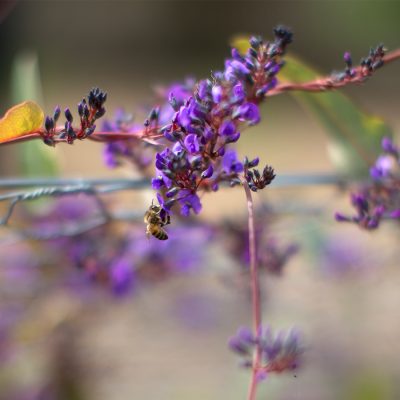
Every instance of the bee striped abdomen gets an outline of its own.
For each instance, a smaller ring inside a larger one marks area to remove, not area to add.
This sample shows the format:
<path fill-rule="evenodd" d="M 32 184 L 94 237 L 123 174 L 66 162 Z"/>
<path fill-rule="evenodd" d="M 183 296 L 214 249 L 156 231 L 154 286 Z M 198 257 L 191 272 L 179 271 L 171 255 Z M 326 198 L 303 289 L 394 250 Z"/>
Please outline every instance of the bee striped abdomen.
<path fill-rule="evenodd" d="M 167 233 L 163 230 L 159 229 L 161 230 L 159 230 L 155 232 L 153 232 L 153 236 L 160 240 L 167 240 L 168 238 L 168 237 Z"/>

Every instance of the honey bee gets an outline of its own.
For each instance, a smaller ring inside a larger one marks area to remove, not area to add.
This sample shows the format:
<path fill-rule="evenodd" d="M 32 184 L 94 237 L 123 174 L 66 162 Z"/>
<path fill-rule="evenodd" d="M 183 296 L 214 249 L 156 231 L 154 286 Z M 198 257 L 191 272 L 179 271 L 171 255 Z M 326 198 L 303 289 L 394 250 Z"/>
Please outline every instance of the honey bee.
<path fill-rule="evenodd" d="M 153 201 L 151 205 L 144 215 L 144 221 L 147 225 L 146 234 L 148 237 L 151 235 L 160 240 L 167 240 L 168 236 L 166 232 L 163 228 L 166 225 L 170 224 L 170 216 L 163 210 L 161 206 L 153 204 Z"/>

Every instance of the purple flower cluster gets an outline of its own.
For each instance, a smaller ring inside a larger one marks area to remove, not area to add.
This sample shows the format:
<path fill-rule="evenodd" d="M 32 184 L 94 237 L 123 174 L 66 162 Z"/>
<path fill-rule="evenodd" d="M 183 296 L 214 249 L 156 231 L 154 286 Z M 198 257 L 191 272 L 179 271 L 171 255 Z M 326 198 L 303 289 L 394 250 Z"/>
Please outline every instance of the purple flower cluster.
<path fill-rule="evenodd" d="M 292 33 L 284 27 L 278 27 L 274 30 L 275 38 L 273 42 L 263 42 L 261 38 L 250 38 L 250 47 L 246 55 L 241 55 L 237 49 L 232 49 L 232 57 L 225 62 L 225 67 L 223 71 L 214 72 L 212 78 L 198 82 L 190 96 L 182 95 L 182 90 L 178 91 L 179 95 L 171 91 L 169 97 L 170 106 L 173 111 L 172 119 L 165 125 L 160 128 L 160 132 L 169 144 L 164 150 L 156 154 L 156 176 L 152 182 L 153 188 L 158 190 L 158 200 L 165 210 L 170 211 L 171 207 L 178 203 L 182 215 L 187 216 L 192 211 L 197 214 L 201 209 L 201 203 L 198 194 L 199 190 L 218 190 L 219 185 L 224 182 L 234 185 L 240 183 L 239 174 L 244 171 L 244 164 L 238 160 L 235 152 L 228 148 L 230 144 L 236 142 L 240 137 L 243 124 L 254 125 L 261 121 L 258 105 L 269 91 L 277 85 L 277 75 L 284 63 L 282 59 L 286 46 L 292 39 Z M 155 120 L 159 124 L 160 110 L 159 107 L 145 123 L 150 127 Z M 256 182 L 249 178 L 255 188 L 265 187 L 266 182 Z M 273 172 L 268 168 L 265 172 L 271 180 Z M 257 166 L 258 158 L 251 163 Z"/>
<path fill-rule="evenodd" d="M 383 154 L 379 156 L 374 165 L 370 168 L 371 183 L 360 189 L 358 193 L 353 193 L 351 197 L 352 203 L 358 213 L 354 216 L 347 216 L 340 213 L 335 214 L 336 221 L 353 222 L 365 229 L 376 229 L 379 225 L 381 220 L 386 219 L 400 220 L 400 149 L 394 144 L 390 138 L 385 137 L 382 141 Z"/>
<path fill-rule="evenodd" d="M 104 103 L 106 102 L 107 94 L 98 88 L 93 88 L 88 94 L 87 98 L 83 98 L 81 102 L 78 105 L 78 111 L 80 122 L 79 128 L 75 129 L 72 124 L 73 122 L 73 116 L 69 108 L 66 108 L 64 113 L 66 120 L 64 129 L 58 132 L 56 130 L 56 124 L 59 118 L 61 111 L 59 107 L 57 106 L 52 117 L 47 116 L 45 120 L 45 132 L 43 135 L 43 139 L 46 144 L 51 146 L 55 146 L 55 139 L 66 139 L 69 144 L 73 143 L 75 139 L 83 139 L 91 135 L 96 128 L 95 121 L 102 117 L 105 113 Z"/>
<path fill-rule="evenodd" d="M 103 152 L 104 163 L 110 168 L 114 168 L 120 165 L 122 160 L 126 160 L 136 167 L 142 172 L 150 165 L 154 157 L 155 148 L 148 143 L 138 138 L 134 133 L 140 130 L 142 127 L 134 123 L 132 115 L 128 114 L 122 109 L 118 109 L 115 113 L 113 120 L 104 120 L 102 127 L 102 131 L 107 132 L 115 132 L 132 133 L 132 137 L 128 139 L 110 141 L 106 143 Z"/>
<path fill-rule="evenodd" d="M 102 225 L 84 233 L 52 240 L 50 245 L 46 246 L 46 253 L 50 263 L 56 258 L 60 274 L 64 274 L 67 282 L 74 281 L 81 287 L 81 283 L 108 288 L 115 296 L 119 297 L 129 294 L 134 289 L 155 281 L 161 281 L 176 274 L 188 273 L 203 265 L 207 253 L 203 250 L 213 237 L 213 230 L 206 225 L 194 226 L 172 227 L 168 232 L 170 237 L 168 241 L 162 242 L 147 239 L 143 232 L 143 226 L 141 222 L 132 223 L 125 229 L 117 229 L 114 224 Z M 85 196 L 78 196 L 79 200 L 67 198 L 58 199 L 52 210 L 42 217 L 34 218 L 33 223 L 34 229 L 43 232 L 56 231 L 66 227 L 92 220 L 96 215 L 96 204 L 93 198 Z"/>
<path fill-rule="evenodd" d="M 255 217 L 257 221 L 256 235 L 257 261 L 258 268 L 260 272 L 267 272 L 273 275 L 280 276 L 284 273 L 284 270 L 290 260 L 299 251 L 299 246 L 295 243 L 282 244 L 280 240 L 272 234 L 273 230 L 270 227 L 274 216 L 266 209 L 263 210 L 257 210 Z M 228 253 L 234 257 L 234 259 L 240 260 L 240 267 L 249 273 L 249 262 L 250 260 L 247 221 L 237 220 L 233 221 L 226 221 L 220 229 L 224 244 Z"/>
<path fill-rule="evenodd" d="M 260 337 L 256 338 L 250 329 L 246 327 L 240 328 L 234 336 L 229 339 L 228 344 L 231 349 L 242 357 L 241 365 L 248 368 L 253 368 L 252 357 L 255 347 L 259 346 L 262 354 L 262 358 L 257 372 L 259 379 L 265 378 L 267 374 L 272 372 L 279 373 L 286 371 L 291 371 L 297 368 L 300 363 L 300 358 L 304 351 L 304 349 L 300 342 L 300 336 L 298 332 L 293 329 L 286 333 L 281 331 L 274 335 L 272 334 L 271 330 L 268 326 L 263 328 Z"/>

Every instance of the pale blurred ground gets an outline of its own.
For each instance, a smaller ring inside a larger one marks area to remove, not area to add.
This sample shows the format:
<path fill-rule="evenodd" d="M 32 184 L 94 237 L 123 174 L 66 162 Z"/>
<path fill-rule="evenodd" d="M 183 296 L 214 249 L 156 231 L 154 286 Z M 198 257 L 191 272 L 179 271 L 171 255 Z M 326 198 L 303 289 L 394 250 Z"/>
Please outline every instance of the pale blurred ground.
<path fill-rule="evenodd" d="M 216 2 L 61 2 L 26 1 L 18 4 L 0 26 L 0 61 L 1 112 L 13 103 L 8 89 L 12 59 L 22 51 L 36 51 L 39 58 L 45 108 L 50 112 L 55 104 L 74 106 L 90 87 L 97 85 L 109 91 L 108 112 L 121 105 L 133 110 L 141 103 L 151 101 L 151 87 L 156 83 L 168 83 L 191 74 L 201 78 L 221 66 L 233 34 L 247 32 L 269 35 L 273 26 L 281 22 L 293 27 L 296 35 L 292 50 L 323 71 L 341 68 L 342 51 L 353 50 L 355 60 L 367 53 L 369 46 L 383 41 L 390 50 L 400 45 L 400 2 L 368 1 Z M 247 294 L 231 283 L 234 268 L 218 249 L 217 243 L 200 275 L 178 278 L 146 288 L 126 301 L 112 301 L 109 297 L 84 306 L 66 292 L 51 292 L 33 302 L 31 314 L 38 333 L 25 339 L 10 368 L 0 376 L 0 383 L 10 381 L 19 386 L 34 385 L 53 375 L 57 343 L 76 354 L 79 364 L 78 371 L 89 400 L 130 399 L 179 400 L 244 399 L 249 375 L 237 367 L 236 358 L 226 347 L 227 338 L 241 325 L 250 324 L 250 302 Z M 271 376 L 261 387 L 259 400 L 400 399 L 400 322 L 399 318 L 400 284 L 398 233 L 394 226 L 386 226 L 374 233 L 361 232 L 356 226 L 337 225 L 332 218 L 334 210 L 350 210 L 347 197 L 335 188 L 272 189 L 261 195 L 283 210 L 298 209 L 295 213 L 286 212 L 273 229 L 283 241 L 294 240 L 302 244 L 302 252 L 291 260 L 283 278 L 266 278 L 264 319 L 275 329 L 297 326 L 304 334 L 307 350 L 303 368 L 294 375 Z M 327 137 L 318 124 L 286 95 L 268 100 L 264 107 L 262 124 L 248 131 L 239 144 L 239 155 L 258 156 L 274 166 L 278 173 L 332 172 L 326 151 Z M 365 108 L 379 114 L 400 132 L 400 121 L 398 117 L 400 78 L 398 63 L 386 67 L 365 85 L 344 90 Z M 334 279 L 324 273 L 314 254 L 313 241 L 322 231 L 358 248 L 362 272 Z M 73 146 L 60 146 L 55 150 L 62 163 L 62 175 L 73 177 L 130 176 L 129 170 L 108 171 L 102 163 L 100 145 L 83 142 Z M 245 212 L 243 192 L 235 188 L 204 198 L 203 218 L 215 221 L 226 216 L 234 217 Z M 12 148 L 0 149 L 0 174 L 14 177 L 17 173 Z M 114 203 L 145 208 L 144 197 L 151 198 L 150 193 L 111 198 Z"/>

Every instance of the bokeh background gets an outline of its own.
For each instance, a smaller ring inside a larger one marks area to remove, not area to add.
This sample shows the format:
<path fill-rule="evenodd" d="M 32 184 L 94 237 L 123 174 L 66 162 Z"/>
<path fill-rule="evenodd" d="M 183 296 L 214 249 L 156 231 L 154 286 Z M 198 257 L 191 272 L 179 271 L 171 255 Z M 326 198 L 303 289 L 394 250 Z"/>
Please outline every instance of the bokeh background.
<path fill-rule="evenodd" d="M 0 110 L 2 114 L 30 91 L 49 114 L 56 104 L 73 107 L 93 85 L 108 91 L 107 111 L 110 115 L 119 105 L 132 112 L 152 102 L 154 88 L 191 76 L 202 78 L 222 67 L 234 35 L 257 33 L 269 38 L 273 27 L 281 22 L 294 30 L 295 39 L 289 50 L 325 74 L 342 67 L 342 52 L 351 50 L 355 61 L 367 54 L 369 47 L 383 42 L 390 51 L 400 46 L 400 2 L 392 1 L 270 1 L 173 2 L 167 1 L 25 1 L 0 3 Z M 120 300 L 105 291 L 84 299 L 66 286 L 53 285 L 58 265 L 46 265 L 43 287 L 31 294 L 25 278 L 2 276 L 0 292 L 4 302 L 10 298 L 10 285 L 22 291 L 23 302 L 13 298 L 15 307 L 25 307 L 24 316 L 4 346 L 12 347 L 0 368 L 0 399 L 38 399 L 42 387 L 58 387 L 56 399 L 223 399 L 245 399 L 248 373 L 238 368 L 235 356 L 227 350 L 226 340 L 241 325 L 250 324 L 250 302 L 246 285 L 239 284 L 238 263 L 221 251 L 218 238 L 203 250 L 206 257 L 195 273 L 171 278 L 145 287 Z M 307 348 L 303 366 L 295 375 L 270 376 L 260 390 L 260 399 L 400 399 L 399 322 L 400 286 L 398 227 L 388 225 L 371 234 L 352 226 L 337 225 L 332 216 L 335 210 L 349 210 L 348 196 L 336 187 L 295 187 L 269 190 L 258 197 L 256 203 L 268 202 L 279 211 L 271 223 L 271 233 L 282 243 L 297 242 L 301 250 L 288 262 L 282 277 L 264 276 L 265 301 L 264 318 L 274 329 L 296 326 L 302 331 Z M 326 151 L 329 139 L 323 128 L 287 94 L 268 99 L 263 108 L 263 123 L 244 134 L 238 146 L 239 155 L 259 156 L 281 173 L 323 173 L 335 171 Z M 396 132 L 400 132 L 399 105 L 400 71 L 398 62 L 386 66 L 364 85 L 343 89 L 361 108 L 381 116 Z M 130 168 L 106 169 L 102 159 L 102 145 L 84 141 L 73 146 L 60 146 L 47 152 L 58 161 L 60 177 L 120 177 L 136 175 Z M 245 216 L 244 194 L 239 190 L 225 190 L 205 198 L 201 220 L 218 224 L 226 218 L 237 219 Z M 36 148 L 0 147 L 0 173 L 3 178 L 30 175 L 33 169 L 23 161 Z M 144 210 L 153 192 L 145 190 L 139 194 L 116 195 L 109 199 L 113 206 Z M 16 243 L 1 247 L 0 267 L 9 270 L 14 256 L 26 244 Z M 36 78 L 21 85 L 19 66 L 26 68 L 22 74 Z M 10 233 L 3 229 L 0 236 L 5 241 Z M 42 274 L 40 263 L 35 266 L 34 274 Z"/>

